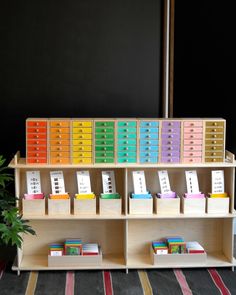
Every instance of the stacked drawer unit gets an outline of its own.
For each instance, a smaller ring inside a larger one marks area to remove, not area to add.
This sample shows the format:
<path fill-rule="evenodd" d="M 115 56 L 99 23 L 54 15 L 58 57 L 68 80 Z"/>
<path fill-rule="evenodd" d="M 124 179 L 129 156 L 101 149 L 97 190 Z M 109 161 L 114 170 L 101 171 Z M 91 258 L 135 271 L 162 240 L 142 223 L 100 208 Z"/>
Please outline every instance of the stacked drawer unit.
<path fill-rule="evenodd" d="M 136 157 L 137 151 L 137 121 L 131 121 L 127 120 L 125 121 L 119 121 L 118 120 L 116 129 L 117 131 L 117 163 L 136 163 L 137 161 L 137 155 Z"/>
<path fill-rule="evenodd" d="M 157 163 L 158 161 L 159 149 L 159 121 L 153 121 L 149 120 L 151 121 L 140 121 L 139 126 L 139 162 L 143 164 L 144 163 Z"/>
<path fill-rule="evenodd" d="M 36 163 L 43 164 L 47 163 L 47 120 L 43 119 L 27 119 L 26 122 L 26 156 L 27 162 L 28 164 L 32 164 Z"/>
<path fill-rule="evenodd" d="M 225 157 L 224 150 L 225 152 L 225 120 L 220 120 L 210 121 L 206 120 L 205 123 L 205 162 L 223 162 Z"/>
<path fill-rule="evenodd" d="M 199 120 L 186 120 L 188 121 L 183 121 L 183 143 L 182 162 L 185 163 L 201 163 L 203 159 L 203 121 Z"/>
<path fill-rule="evenodd" d="M 93 163 L 92 151 L 93 141 L 92 143 L 93 131 L 93 122 L 91 121 L 73 120 L 72 123 L 72 148 L 71 152 L 72 156 L 72 164 L 89 164 Z"/>
<path fill-rule="evenodd" d="M 161 135 L 161 157 L 160 161 L 164 163 L 179 163 L 180 161 L 181 145 L 181 122 L 177 120 L 163 120 L 162 122 Z"/>
<path fill-rule="evenodd" d="M 70 120 L 62 119 L 51 119 L 53 120 L 49 120 L 49 128 L 50 134 L 49 138 L 50 148 L 50 164 L 70 164 Z"/>
<path fill-rule="evenodd" d="M 104 120 L 100 121 L 95 121 L 95 163 L 115 163 L 115 124 L 114 120 Z"/>

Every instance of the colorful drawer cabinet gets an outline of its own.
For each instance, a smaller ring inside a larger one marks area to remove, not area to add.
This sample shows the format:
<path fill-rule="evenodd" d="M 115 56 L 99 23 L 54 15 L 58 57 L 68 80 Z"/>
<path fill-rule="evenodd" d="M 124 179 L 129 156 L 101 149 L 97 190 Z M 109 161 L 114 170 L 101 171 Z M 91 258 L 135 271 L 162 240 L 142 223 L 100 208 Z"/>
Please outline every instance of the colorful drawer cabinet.
<path fill-rule="evenodd" d="M 117 145 L 117 163 L 136 163 L 137 161 L 137 122 L 133 120 L 121 120 L 123 121 L 118 121 L 116 126 L 117 134 L 117 141 L 116 139 Z"/>
<path fill-rule="evenodd" d="M 30 118 L 26 120 L 26 160 L 27 164 L 44 164 L 48 162 L 47 147 L 47 120 L 45 119 L 30 119 Z"/>
<path fill-rule="evenodd" d="M 185 163 L 201 163 L 203 159 L 203 138 L 204 140 L 203 131 L 203 121 L 201 120 L 185 120 L 187 121 L 183 121 L 183 141 L 182 158 L 182 162 Z"/>
<path fill-rule="evenodd" d="M 50 160 L 50 164 L 70 164 L 70 120 L 68 119 L 53 119 L 49 120 L 49 140 Z"/>
<path fill-rule="evenodd" d="M 89 164 L 93 163 L 93 153 L 92 149 L 93 143 L 93 123 L 92 121 L 82 120 L 73 120 L 72 123 L 72 149 L 71 153 L 72 157 L 72 163 L 75 164 Z"/>
<path fill-rule="evenodd" d="M 102 163 L 115 163 L 115 124 L 114 120 L 99 120 L 94 122 L 95 128 L 94 132 L 95 134 L 95 163 L 99 164 Z"/>
<path fill-rule="evenodd" d="M 159 121 L 149 120 L 141 120 L 139 123 L 139 161 L 141 164 L 150 163 L 156 163 L 158 162 L 159 154 Z"/>
<path fill-rule="evenodd" d="M 225 121 L 226 120 L 223 119 L 219 120 L 206 120 L 205 123 L 205 162 L 223 162 L 225 157 Z"/>
<path fill-rule="evenodd" d="M 161 134 L 161 157 L 160 161 L 164 163 L 178 163 L 180 162 L 181 142 L 181 121 L 177 120 L 164 120 L 162 121 Z"/>

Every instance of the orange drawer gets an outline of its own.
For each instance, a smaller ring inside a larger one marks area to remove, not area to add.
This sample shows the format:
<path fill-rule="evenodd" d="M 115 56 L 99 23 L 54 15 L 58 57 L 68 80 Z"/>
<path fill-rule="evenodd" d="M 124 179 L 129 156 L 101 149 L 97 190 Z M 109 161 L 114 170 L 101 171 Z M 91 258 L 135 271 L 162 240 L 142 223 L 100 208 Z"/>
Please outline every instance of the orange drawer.
<path fill-rule="evenodd" d="M 184 139 L 203 139 L 203 133 L 184 133 Z"/>
<path fill-rule="evenodd" d="M 184 151 L 188 152 L 191 151 L 201 151 L 202 149 L 202 145 L 185 145 L 184 147 Z"/>
<path fill-rule="evenodd" d="M 70 158 L 62 158 L 58 157 L 54 157 L 50 159 L 50 163 L 53 164 L 70 164 Z"/>
<path fill-rule="evenodd" d="M 33 133 L 28 133 L 27 136 L 28 139 L 46 139 L 47 138 L 47 134 L 39 134 L 35 133 L 37 134 Z"/>
<path fill-rule="evenodd" d="M 220 151 L 206 151 L 205 154 L 206 157 L 223 157 L 223 151 L 222 150 Z"/>
<path fill-rule="evenodd" d="M 73 149 L 74 152 L 88 151 L 92 151 L 92 146 L 91 145 L 85 146 L 80 145 L 76 146 L 74 144 Z"/>
<path fill-rule="evenodd" d="M 203 125 L 203 121 L 184 121 L 184 127 L 202 127 Z"/>
<path fill-rule="evenodd" d="M 73 152 L 73 154 L 72 154 L 74 158 L 77 157 L 87 157 L 91 158 L 92 156 L 92 152 Z"/>
<path fill-rule="evenodd" d="M 51 152 L 50 155 L 51 158 L 56 157 L 61 157 L 66 158 L 70 157 L 70 152 L 65 152 L 58 151 L 54 152 Z"/>
<path fill-rule="evenodd" d="M 212 157 L 213 158 L 209 157 L 210 158 L 206 157 L 205 160 L 205 162 L 223 162 L 224 161 L 223 157 L 216 158 Z"/>
<path fill-rule="evenodd" d="M 68 133 L 69 134 L 64 133 L 66 134 L 55 133 L 51 133 L 50 135 L 50 139 L 60 139 L 58 140 L 63 139 L 70 139 L 70 134 Z"/>
<path fill-rule="evenodd" d="M 200 157 L 184 157 L 182 161 L 182 162 L 187 163 L 198 163 L 202 162 L 202 158 Z"/>
<path fill-rule="evenodd" d="M 74 134 L 73 133 L 72 138 L 76 140 L 81 139 L 92 139 L 92 134 Z"/>
<path fill-rule="evenodd" d="M 27 133 L 46 133 L 47 132 L 47 128 L 27 128 Z"/>
<path fill-rule="evenodd" d="M 72 132 L 75 133 L 92 133 L 92 128 L 89 128 L 85 127 L 87 128 L 73 128 Z"/>
<path fill-rule="evenodd" d="M 189 140 L 184 140 L 184 145 L 202 145 L 202 140 L 200 139 L 193 139 Z"/>
<path fill-rule="evenodd" d="M 50 127 L 68 127 L 70 126 L 70 122 L 69 120 L 67 121 L 68 120 L 63 121 L 62 119 L 62 121 L 58 120 L 53 121 L 55 120 L 51 121 L 50 122 Z"/>
<path fill-rule="evenodd" d="M 28 158 L 32 158 L 34 157 L 37 158 L 35 157 L 39 158 L 37 157 L 42 158 L 47 158 L 47 153 L 45 152 L 28 152 L 27 155 Z"/>
<path fill-rule="evenodd" d="M 47 127 L 47 121 L 27 121 L 27 127 Z"/>
<path fill-rule="evenodd" d="M 194 151 L 196 152 L 190 151 L 192 152 L 184 152 L 184 158 L 193 157 L 202 157 L 202 152 L 200 151 Z"/>
<path fill-rule="evenodd" d="M 46 146 L 47 145 L 47 141 L 45 140 L 37 140 L 33 139 L 31 140 L 27 140 L 27 144 L 28 146 L 31 145 L 42 145 Z"/>
<path fill-rule="evenodd" d="M 214 133 L 216 134 L 213 133 L 209 133 L 205 135 L 206 140 L 207 139 L 211 139 L 212 137 L 212 139 L 216 138 L 219 139 L 223 139 L 224 138 L 224 134 L 222 133 Z"/>
<path fill-rule="evenodd" d="M 92 163 L 92 159 L 90 158 L 73 158 L 72 161 L 73 164 L 91 164 Z"/>
<path fill-rule="evenodd" d="M 222 126 L 220 127 L 224 126 L 224 123 L 226 122 L 222 121 L 207 121 L 206 124 L 207 127 L 212 126 L 216 127 L 217 126 Z"/>
<path fill-rule="evenodd" d="M 54 145 L 70 145 L 70 140 L 50 140 L 50 144 L 51 146 Z"/>
<path fill-rule="evenodd" d="M 50 132 L 53 133 L 70 133 L 70 128 L 64 127 L 66 128 L 50 128 Z"/>
<path fill-rule="evenodd" d="M 92 121 L 73 121 L 72 124 L 73 127 L 92 127 Z"/>
<path fill-rule="evenodd" d="M 191 127 L 189 128 L 184 128 L 184 133 L 202 133 L 203 131 L 204 130 L 200 127 Z"/>
<path fill-rule="evenodd" d="M 47 163 L 47 159 L 45 158 L 27 158 L 27 163 L 34 164 L 43 164 Z"/>
<path fill-rule="evenodd" d="M 39 146 L 35 145 L 37 146 L 27 146 L 27 151 L 30 152 L 37 151 L 42 152 L 43 151 L 47 151 L 47 146 L 41 146 L 37 145 Z"/>
<path fill-rule="evenodd" d="M 224 133 L 224 128 L 218 127 L 214 128 L 206 128 L 206 133 Z"/>
<path fill-rule="evenodd" d="M 56 151 L 54 152 L 59 151 L 67 152 L 70 151 L 70 146 L 69 145 L 65 146 L 60 145 L 56 145 L 54 146 L 50 146 L 50 151 Z"/>

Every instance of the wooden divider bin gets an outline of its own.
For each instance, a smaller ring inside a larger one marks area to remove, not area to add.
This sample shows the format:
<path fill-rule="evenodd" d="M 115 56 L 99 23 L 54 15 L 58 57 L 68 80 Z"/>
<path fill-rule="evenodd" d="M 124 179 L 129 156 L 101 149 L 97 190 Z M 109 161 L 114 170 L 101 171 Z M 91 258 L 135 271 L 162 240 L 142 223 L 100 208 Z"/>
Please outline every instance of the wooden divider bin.
<path fill-rule="evenodd" d="M 206 264 L 207 259 L 207 255 L 206 252 L 202 253 L 197 253 L 191 254 L 187 253 L 181 254 L 165 254 L 159 255 L 154 253 L 152 246 L 150 249 L 151 264 L 159 266 L 163 265 L 167 266 L 168 264 L 171 265 L 191 265 L 192 263 L 202 265 Z"/>
<path fill-rule="evenodd" d="M 121 211 L 122 205 L 122 199 L 105 199 L 99 198 L 99 207 L 100 215 L 121 215 L 122 209 Z"/>
<path fill-rule="evenodd" d="M 48 215 L 70 215 L 71 207 L 70 203 L 70 199 L 52 199 L 48 198 Z"/>
<path fill-rule="evenodd" d="M 182 213 L 186 214 L 190 214 L 194 213 L 199 214 L 204 214 L 206 211 L 206 198 L 187 198 L 181 197 L 181 205 Z"/>
<path fill-rule="evenodd" d="M 92 199 L 78 199 L 74 198 L 74 215 L 87 214 L 92 214 L 96 215 L 96 198 Z"/>
<path fill-rule="evenodd" d="M 206 209 L 208 214 L 227 214 L 229 213 L 230 199 L 229 197 L 223 198 L 213 198 L 207 197 L 206 200 Z"/>
<path fill-rule="evenodd" d="M 166 214 L 171 215 L 180 214 L 180 199 L 179 197 L 173 198 L 158 198 L 156 195 L 154 198 L 154 203 L 155 213 L 158 214 Z"/>
<path fill-rule="evenodd" d="M 138 214 L 153 214 L 153 198 L 147 199 L 139 199 L 131 198 L 129 195 L 129 214 L 133 215 Z"/>
<path fill-rule="evenodd" d="M 45 215 L 45 198 L 41 199 L 31 199 L 33 200 L 22 199 L 22 211 L 23 215 L 27 215 L 31 216 L 36 215 Z"/>
<path fill-rule="evenodd" d="M 71 267 L 90 266 L 101 266 L 102 264 L 102 254 L 101 249 L 99 255 L 84 255 L 86 256 L 80 255 L 70 255 L 56 256 L 52 256 L 48 255 L 48 267 Z"/>

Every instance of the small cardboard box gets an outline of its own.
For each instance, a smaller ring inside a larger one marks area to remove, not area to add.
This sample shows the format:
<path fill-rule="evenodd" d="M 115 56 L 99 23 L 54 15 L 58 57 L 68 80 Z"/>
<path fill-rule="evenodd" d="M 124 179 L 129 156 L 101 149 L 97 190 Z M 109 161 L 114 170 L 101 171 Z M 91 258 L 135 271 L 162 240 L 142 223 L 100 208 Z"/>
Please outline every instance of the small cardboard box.
<path fill-rule="evenodd" d="M 181 199 L 181 203 L 182 213 L 187 214 L 204 214 L 206 211 L 206 198 L 188 198 L 182 197 Z"/>
<path fill-rule="evenodd" d="M 96 197 L 92 199 L 78 199 L 74 198 L 74 215 L 87 214 L 92 214 L 96 215 Z"/>
<path fill-rule="evenodd" d="M 22 211 L 23 215 L 33 216 L 34 215 L 45 215 L 45 198 L 41 199 L 22 199 Z"/>
<path fill-rule="evenodd" d="M 99 209 L 100 215 L 121 215 L 122 209 L 122 199 L 109 199 L 99 198 Z"/>
<path fill-rule="evenodd" d="M 129 195 L 129 214 L 133 215 L 138 214 L 153 214 L 153 198 L 135 198 L 131 198 Z"/>
<path fill-rule="evenodd" d="M 180 199 L 178 196 L 175 198 L 158 198 L 156 195 L 154 198 L 155 213 L 158 214 L 166 214 L 171 215 L 180 214 Z"/>
<path fill-rule="evenodd" d="M 70 198 L 68 199 L 52 199 L 48 198 L 48 215 L 70 215 L 71 207 L 70 202 Z"/>
<path fill-rule="evenodd" d="M 229 197 L 218 198 L 214 198 L 208 197 L 206 199 L 206 209 L 208 214 L 227 214 L 229 213 L 230 199 Z"/>

